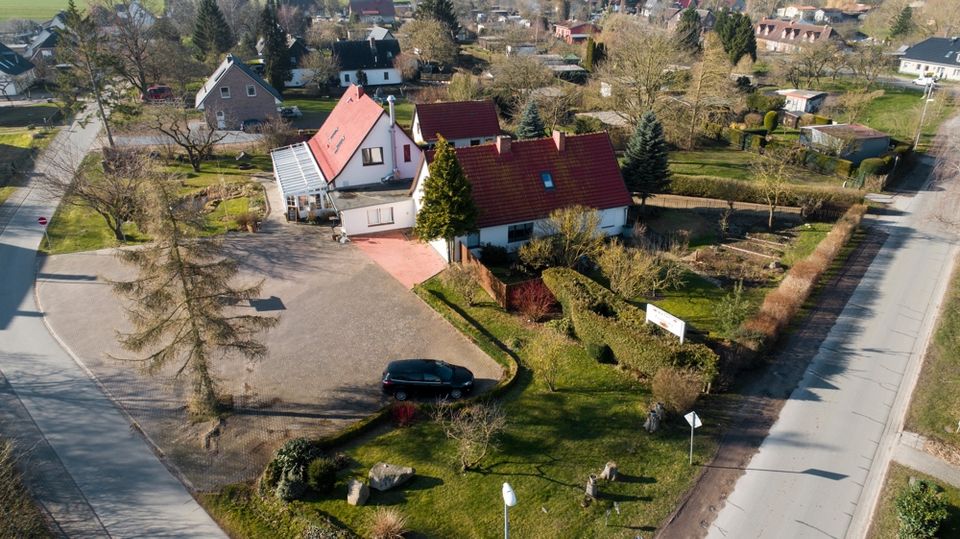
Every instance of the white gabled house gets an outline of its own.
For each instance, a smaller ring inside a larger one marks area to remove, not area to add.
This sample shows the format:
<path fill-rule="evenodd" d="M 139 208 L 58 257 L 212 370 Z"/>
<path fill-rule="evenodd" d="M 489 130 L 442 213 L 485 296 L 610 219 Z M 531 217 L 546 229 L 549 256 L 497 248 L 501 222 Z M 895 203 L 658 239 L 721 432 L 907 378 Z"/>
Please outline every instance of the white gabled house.
<path fill-rule="evenodd" d="M 414 213 L 408 191 L 421 159 L 421 151 L 406 132 L 396 125 L 392 97 L 388 99 L 389 113 L 363 92 L 363 87 L 351 86 L 344 94 L 320 129 L 309 141 L 271 151 L 275 177 L 283 198 L 288 219 L 303 219 L 324 211 L 336 212 L 340 216 L 342 229 L 348 234 L 362 234 L 413 226 Z"/>
<path fill-rule="evenodd" d="M 472 195 L 479 212 L 477 232 L 457 239 L 455 243 L 461 243 L 472 249 L 488 243 L 515 250 L 541 232 L 541 225 L 553 210 L 579 205 L 597 209 L 601 215 L 600 229 L 609 236 L 622 234 L 627 221 L 627 211 L 633 200 L 623 180 L 612 144 L 606 132 L 572 136 L 555 130 L 551 138 L 519 141 L 511 141 L 509 137 L 501 136 L 492 144 L 456 148 L 456 155 L 472 189 Z M 429 174 L 429 165 L 434 155 L 434 151 L 427 151 L 411 190 L 415 212 L 421 209 L 424 183 Z M 449 262 L 447 242 L 441 239 L 430 243 Z"/>
<path fill-rule="evenodd" d="M 418 144 L 432 147 L 437 141 L 437 135 L 443 136 L 453 147 L 473 146 L 494 141 L 501 133 L 496 107 L 492 100 L 476 101 L 441 102 L 415 105 L 411 129 L 414 141 Z"/>

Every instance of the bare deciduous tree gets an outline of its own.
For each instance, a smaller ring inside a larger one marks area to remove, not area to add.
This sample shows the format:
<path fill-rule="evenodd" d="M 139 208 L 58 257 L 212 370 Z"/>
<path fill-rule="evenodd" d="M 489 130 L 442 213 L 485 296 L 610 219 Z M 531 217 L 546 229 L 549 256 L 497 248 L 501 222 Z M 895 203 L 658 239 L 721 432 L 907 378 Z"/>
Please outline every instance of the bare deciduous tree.
<path fill-rule="evenodd" d="M 138 208 L 137 201 L 140 197 L 140 187 L 149 166 L 148 158 L 141 153 L 131 150 L 108 150 L 102 165 L 92 153 L 86 160 L 81 157 L 73 158 L 66 154 L 60 154 L 59 158 L 53 161 L 53 171 L 38 178 L 44 189 L 56 196 L 63 196 L 63 203 L 88 209 L 100 216 L 119 242 L 127 242 L 122 226 L 135 216 Z"/>
<path fill-rule="evenodd" d="M 153 241 L 142 249 L 118 251 L 117 256 L 122 262 L 136 268 L 137 276 L 132 280 L 111 282 L 115 292 L 130 301 L 126 309 L 134 330 L 120 335 L 120 345 L 134 353 L 150 352 L 138 360 L 149 374 L 172 368 L 177 378 L 185 372 L 191 373 L 193 391 L 188 408 L 196 418 L 209 418 L 218 412 L 217 382 L 211 366 L 215 360 L 232 352 L 254 360 L 266 354 L 266 347 L 256 339 L 258 334 L 277 324 L 279 319 L 240 312 L 227 306 L 235 302 L 257 298 L 263 282 L 250 286 L 235 287 L 232 283 L 238 272 L 237 262 L 226 257 L 219 239 L 198 239 L 202 224 L 202 210 L 178 200 L 170 178 L 156 173 L 147 183 L 144 199 L 146 222 Z"/>
<path fill-rule="evenodd" d="M 520 112 L 534 90 L 548 86 L 553 82 L 554 78 L 550 71 L 536 59 L 526 56 L 504 56 L 496 59 L 491 66 L 493 81 L 491 85 L 491 91 L 509 105 L 511 111 L 515 113 Z"/>
<path fill-rule="evenodd" d="M 214 130 L 203 121 L 191 123 L 188 111 L 181 105 L 172 104 L 152 107 L 147 121 L 148 125 L 166 137 L 174 144 L 184 150 L 188 160 L 195 172 L 199 172 L 203 161 L 214 152 L 216 144 L 226 137 L 226 132 Z"/>
<path fill-rule="evenodd" d="M 97 0 L 97 4 L 108 17 L 108 23 L 113 30 L 108 36 L 108 46 L 115 61 L 113 65 L 117 73 L 134 87 L 138 89 L 141 94 L 145 96 L 148 83 L 148 57 L 151 53 L 152 37 L 150 29 L 153 23 L 153 16 L 145 10 L 142 3 L 131 0 Z M 167 63 L 174 58 L 166 58 Z"/>
<path fill-rule="evenodd" d="M 521 247 L 520 258 L 525 264 L 535 267 L 542 267 L 552 265 L 573 268 L 585 259 L 595 259 L 603 249 L 604 235 L 600 230 L 601 216 L 597 210 L 581 206 L 572 206 L 553 211 L 547 219 L 538 224 L 538 237 Z"/>
<path fill-rule="evenodd" d="M 752 166 L 754 179 L 768 208 L 768 228 L 772 229 L 776 210 L 786 194 L 788 188 L 789 172 L 789 163 L 793 161 L 781 152 L 768 151 L 763 155 L 758 155 Z"/>
<path fill-rule="evenodd" d="M 883 45 L 876 43 L 864 43 L 854 46 L 852 50 L 848 55 L 848 65 L 857 77 L 865 82 L 864 91 L 868 91 L 876 81 L 882 72 L 886 64 L 886 59 Z"/>
<path fill-rule="evenodd" d="M 403 50 L 415 51 L 423 63 L 434 63 L 442 68 L 454 64 L 459 52 L 459 47 L 450 35 L 449 28 L 443 23 L 434 19 L 415 19 L 406 23 L 401 27 L 399 36 Z"/>
<path fill-rule="evenodd" d="M 447 403 L 441 403 L 437 406 L 434 416 L 435 421 L 440 425 L 446 436 L 456 443 L 457 457 L 461 472 L 477 468 L 489 451 L 496 448 L 496 438 L 506 427 L 506 414 L 498 403 L 478 403 L 458 408 L 453 407 Z"/>
<path fill-rule="evenodd" d="M 712 32 L 705 35 L 702 60 L 693 66 L 690 84 L 685 99 L 688 130 L 686 140 L 687 148 L 695 148 L 698 134 L 703 131 L 704 123 L 713 119 L 718 113 L 728 110 L 732 104 L 735 93 L 730 74 L 732 70 L 728 57 L 718 36 Z"/>
<path fill-rule="evenodd" d="M 612 25 L 605 26 L 601 39 L 608 51 L 608 56 L 599 69 L 599 79 L 611 85 L 611 96 L 615 109 L 628 118 L 633 125 L 637 124 L 644 113 L 653 108 L 663 94 L 677 78 L 677 73 L 674 69 L 680 55 L 673 37 L 667 30 L 646 25 L 635 18 L 623 18 L 616 16 Z"/>

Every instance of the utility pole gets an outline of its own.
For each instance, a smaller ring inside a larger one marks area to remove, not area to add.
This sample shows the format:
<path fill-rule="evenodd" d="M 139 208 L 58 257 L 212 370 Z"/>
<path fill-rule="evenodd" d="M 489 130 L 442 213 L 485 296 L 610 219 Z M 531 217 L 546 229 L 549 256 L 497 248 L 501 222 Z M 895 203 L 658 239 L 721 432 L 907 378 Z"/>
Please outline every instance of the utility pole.
<path fill-rule="evenodd" d="M 935 82 L 931 82 L 925 89 L 923 98 L 924 102 L 921 115 L 914 142 L 914 151 L 919 143 L 919 141 L 921 136 L 923 123 L 927 109 L 929 103 L 933 101 L 932 94 L 935 86 Z"/>

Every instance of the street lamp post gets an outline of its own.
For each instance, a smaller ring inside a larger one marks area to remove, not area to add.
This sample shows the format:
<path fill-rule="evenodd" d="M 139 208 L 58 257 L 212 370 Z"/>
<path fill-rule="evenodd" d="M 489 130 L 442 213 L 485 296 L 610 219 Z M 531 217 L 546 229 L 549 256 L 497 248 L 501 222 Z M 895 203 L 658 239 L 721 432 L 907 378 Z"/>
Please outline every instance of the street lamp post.
<path fill-rule="evenodd" d="M 509 516 L 508 512 L 509 508 L 516 505 L 517 501 L 515 493 L 509 483 L 503 483 L 502 491 L 502 495 L 504 503 L 504 538 L 509 539 Z"/>

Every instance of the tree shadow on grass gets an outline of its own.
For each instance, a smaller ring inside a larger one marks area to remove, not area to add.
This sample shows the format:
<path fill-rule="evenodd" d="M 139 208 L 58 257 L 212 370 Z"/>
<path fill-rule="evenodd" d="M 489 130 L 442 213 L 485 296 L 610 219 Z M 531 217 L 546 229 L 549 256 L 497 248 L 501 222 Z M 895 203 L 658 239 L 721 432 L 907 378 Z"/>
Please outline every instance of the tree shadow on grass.
<path fill-rule="evenodd" d="M 628 483 L 643 484 L 653 484 L 658 483 L 656 479 L 652 477 L 640 476 L 632 476 L 627 474 L 621 473 L 617 474 L 616 482 Z"/>

